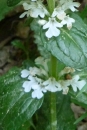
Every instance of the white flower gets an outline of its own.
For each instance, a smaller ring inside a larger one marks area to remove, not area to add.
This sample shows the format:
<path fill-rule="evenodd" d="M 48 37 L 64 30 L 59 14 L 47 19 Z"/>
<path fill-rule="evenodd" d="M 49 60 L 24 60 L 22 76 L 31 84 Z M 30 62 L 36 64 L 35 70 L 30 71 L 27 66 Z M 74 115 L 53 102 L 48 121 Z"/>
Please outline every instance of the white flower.
<path fill-rule="evenodd" d="M 65 74 L 72 73 L 76 72 L 75 71 L 75 69 L 70 67 L 65 67 L 59 74 L 59 76 L 61 76 Z"/>
<path fill-rule="evenodd" d="M 42 68 L 40 66 L 40 72 L 41 72 L 40 76 L 44 76 L 48 77 L 48 75 L 47 71 L 46 71 Z"/>
<path fill-rule="evenodd" d="M 36 79 L 39 83 L 40 84 L 33 85 L 32 88 L 34 91 L 32 93 L 32 98 L 38 98 L 38 99 L 42 98 L 44 94 L 42 93 L 45 92 L 43 93 L 47 92 L 47 91 L 43 85 L 42 84 L 42 80 L 38 78 Z"/>
<path fill-rule="evenodd" d="M 78 81 L 80 77 L 78 76 L 80 75 L 75 75 L 70 81 L 70 83 L 72 87 L 75 92 L 77 91 L 77 87 L 80 91 L 86 83 L 86 81 L 84 80 Z"/>
<path fill-rule="evenodd" d="M 49 59 L 44 59 L 44 57 L 40 57 L 42 56 L 39 57 L 35 59 L 35 64 L 40 65 L 48 72 L 48 65 Z"/>
<path fill-rule="evenodd" d="M 30 92 L 31 90 L 32 89 L 33 89 L 32 96 L 32 98 L 38 98 L 38 99 L 42 98 L 44 94 L 42 93 L 45 92 L 43 93 L 47 92 L 47 91 L 43 85 L 42 84 L 42 80 L 40 78 L 29 76 L 28 78 L 29 80 L 24 82 L 22 86 L 23 87 L 25 92 Z"/>
<path fill-rule="evenodd" d="M 19 16 L 21 18 L 23 18 L 26 14 L 28 18 L 30 14 L 30 12 L 28 10 L 30 9 L 29 6 L 29 4 L 25 2 L 24 1 L 23 6 L 24 10 L 27 10 Z"/>
<path fill-rule="evenodd" d="M 40 69 L 36 67 L 30 67 L 29 70 L 29 74 L 33 76 L 38 75 L 42 74 L 41 73 Z"/>
<path fill-rule="evenodd" d="M 38 83 L 35 78 L 35 77 L 30 76 L 28 77 L 29 81 L 26 81 L 24 82 L 22 87 L 23 87 L 25 92 L 30 92 L 32 88 L 32 86 L 37 85 L 38 85 Z"/>
<path fill-rule="evenodd" d="M 35 64 L 38 65 L 39 65 L 39 67 L 40 75 L 38 74 L 40 76 L 44 76 L 43 75 L 47 77 L 48 77 L 48 63 L 49 59 L 44 59 L 43 57 L 39 57 L 35 59 Z"/>
<path fill-rule="evenodd" d="M 22 87 L 23 87 L 25 92 L 30 92 L 31 90 L 31 85 L 30 87 L 31 83 L 30 81 L 26 81 L 24 82 Z"/>
<path fill-rule="evenodd" d="M 70 81 L 68 80 L 59 80 L 59 82 L 63 91 L 63 94 L 67 94 L 69 90 L 69 87 L 67 86 L 70 86 Z"/>
<path fill-rule="evenodd" d="M 24 78 L 28 77 L 29 75 L 33 76 L 37 75 L 41 75 L 41 70 L 39 68 L 35 67 L 30 67 L 29 70 L 25 69 L 21 71 L 21 77 Z"/>
<path fill-rule="evenodd" d="M 48 92 L 47 91 L 44 87 L 40 85 L 37 85 L 33 87 L 34 91 L 32 93 L 32 98 L 38 98 L 39 99 L 43 97 L 44 96 L 43 92 L 46 93 L 44 92 Z"/>
<path fill-rule="evenodd" d="M 79 7 L 80 5 L 81 4 L 77 2 L 73 2 L 73 0 L 69 0 L 68 6 L 66 3 L 66 8 L 69 8 L 71 11 L 75 12 L 73 11 L 77 11 L 78 10 L 74 7 Z"/>
<path fill-rule="evenodd" d="M 52 14 L 52 17 L 58 16 L 56 17 L 60 20 L 63 20 L 66 15 L 66 14 L 62 8 L 60 7 L 56 7 L 58 8 L 55 8 Z"/>
<path fill-rule="evenodd" d="M 67 28 L 70 30 L 72 27 L 72 23 L 76 22 L 75 21 L 74 19 L 69 17 L 70 16 L 64 16 L 66 17 L 62 20 L 61 24 L 63 25 L 67 24 Z"/>
<path fill-rule="evenodd" d="M 44 57 L 40 57 L 42 56 L 39 57 L 35 59 L 35 62 L 38 66 L 38 64 L 41 65 L 42 63 L 42 66 L 45 61 Z"/>
<path fill-rule="evenodd" d="M 39 99 L 43 97 L 43 94 L 41 90 L 39 89 L 37 89 L 33 91 L 32 94 L 32 98 L 36 98 Z"/>
<path fill-rule="evenodd" d="M 74 12 L 75 11 L 76 11 L 78 10 L 74 7 L 79 7 L 80 5 L 80 3 L 78 2 L 73 2 L 73 0 L 65 0 L 67 1 L 63 0 L 60 0 L 60 7 L 61 5 L 64 10 L 65 10 L 69 9 Z"/>
<path fill-rule="evenodd" d="M 47 90 L 52 92 L 61 91 L 62 90 L 61 85 L 54 79 L 56 78 L 50 77 L 49 79 L 43 82 L 43 84 Z"/>
<path fill-rule="evenodd" d="M 24 10 L 26 10 L 22 15 L 21 13 L 20 18 L 23 18 L 26 14 L 28 18 L 29 14 L 31 17 L 36 18 L 39 16 L 42 18 L 44 18 L 46 14 L 47 16 L 49 14 L 45 7 L 43 5 L 40 1 L 35 1 L 37 2 L 30 2 L 29 4 L 25 2 L 26 3 L 23 3 Z"/>
<path fill-rule="evenodd" d="M 28 76 L 36 77 L 40 76 L 38 77 L 44 77 L 44 75 L 46 79 L 48 76 L 48 64 L 47 66 L 49 59 L 45 59 L 42 57 L 38 57 L 35 61 L 36 65 L 38 65 L 38 67 L 30 67 L 29 70 L 25 69 L 21 71 L 21 77 L 24 78 L 28 78 Z M 27 82 L 26 82 L 24 83 L 29 83 Z M 39 67 L 39 65 L 40 65 L 40 66 Z"/>
<path fill-rule="evenodd" d="M 49 22 L 48 20 L 43 27 L 43 29 L 48 29 L 45 34 L 46 34 L 47 37 L 50 38 L 53 36 L 57 37 L 60 33 L 60 30 L 57 28 L 61 28 L 63 25 L 61 23 L 57 22 L 55 18 L 49 18 Z"/>

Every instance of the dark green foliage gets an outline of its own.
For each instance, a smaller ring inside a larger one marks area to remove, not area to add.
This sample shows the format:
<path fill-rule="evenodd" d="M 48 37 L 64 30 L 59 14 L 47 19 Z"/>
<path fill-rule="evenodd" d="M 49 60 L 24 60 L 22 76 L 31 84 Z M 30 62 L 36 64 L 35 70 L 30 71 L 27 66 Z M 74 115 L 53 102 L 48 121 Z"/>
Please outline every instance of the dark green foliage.
<path fill-rule="evenodd" d="M 7 5 L 9 6 L 13 6 L 19 3 L 21 0 L 7 0 Z"/>
<path fill-rule="evenodd" d="M 37 109 L 39 109 L 42 103 L 43 99 L 37 100 L 39 99 L 33 99 L 31 96 L 31 92 L 29 93 L 25 93 L 22 87 L 23 80 L 20 76 L 20 72 L 21 70 L 17 68 L 12 69 L 9 73 L 4 76 L 0 77 L 0 121 L 2 130 L 19 130 L 17 129 L 22 128 L 23 124 L 24 126 L 27 120 L 28 124 L 29 127 L 29 123 L 28 120 L 30 119 Z"/>
<path fill-rule="evenodd" d="M 57 98 L 56 102 L 57 100 L 57 108 L 56 106 L 57 112 L 57 130 L 75 130 L 76 126 L 75 127 L 74 122 L 75 120 L 74 115 L 71 109 L 71 105 L 70 107 L 71 103 L 70 96 L 66 95 L 64 95 L 60 92 L 59 92 L 57 93 L 56 94 Z M 44 102 L 43 102 L 42 106 L 36 114 L 37 115 L 37 119 L 38 119 L 36 123 L 36 130 L 50 130 L 50 119 L 51 121 L 50 116 L 50 93 L 47 93 L 45 96 Z"/>

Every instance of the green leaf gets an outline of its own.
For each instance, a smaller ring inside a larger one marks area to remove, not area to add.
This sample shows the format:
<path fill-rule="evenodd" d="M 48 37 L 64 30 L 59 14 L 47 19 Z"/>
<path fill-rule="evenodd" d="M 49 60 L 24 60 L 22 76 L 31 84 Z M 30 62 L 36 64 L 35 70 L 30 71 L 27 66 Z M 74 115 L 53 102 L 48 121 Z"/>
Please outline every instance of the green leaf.
<path fill-rule="evenodd" d="M 8 7 L 7 5 L 7 1 L 5 0 L 0 0 L 0 21 L 4 18 L 7 13 L 12 10 L 12 7 Z M 15 0 L 13 0 L 13 1 L 14 1 Z"/>
<path fill-rule="evenodd" d="M 82 19 L 86 18 L 87 14 L 86 11 L 87 13 L 87 4 L 84 9 L 80 12 L 80 17 L 81 15 Z"/>
<path fill-rule="evenodd" d="M 31 92 L 29 93 L 25 93 L 22 87 L 22 85 L 24 81 L 20 76 L 21 70 L 22 69 L 15 68 L 9 72 L 7 72 L 9 73 L 1 77 L 0 78 L 0 123 L 1 123 L 0 125 L 3 130 L 19 130 L 19 128 L 22 128 L 22 124 L 23 125 L 30 119 L 37 109 L 39 109 L 42 104 L 43 100 L 43 98 L 39 100 L 37 99 L 33 99 L 31 96 Z"/>
<path fill-rule="evenodd" d="M 87 117 L 87 112 L 83 114 L 82 114 L 80 118 L 79 118 L 73 123 L 76 124 L 80 122 Z"/>
<path fill-rule="evenodd" d="M 74 102 L 74 103 L 83 107 L 87 109 L 87 89 L 86 92 L 84 92 L 82 93 L 77 96 L 72 97 L 72 102 Z"/>
<path fill-rule="evenodd" d="M 13 6 L 19 3 L 21 0 L 7 0 L 7 5 L 9 6 Z"/>
<path fill-rule="evenodd" d="M 71 94 L 70 92 L 72 99 L 71 97 L 72 102 L 83 107 L 87 109 L 87 84 L 82 88 L 81 92 L 77 93 L 79 92 L 76 93 L 72 91 Z"/>
<path fill-rule="evenodd" d="M 31 119 L 27 121 L 23 124 L 22 125 L 18 130 L 31 130 L 28 128 L 32 128 L 30 127 L 34 128 L 34 130 L 35 130 L 35 126 L 34 125 L 32 120 Z"/>
<path fill-rule="evenodd" d="M 71 103 L 70 98 L 67 94 L 66 96 L 64 95 L 60 92 L 58 92 L 57 95 L 57 125 L 58 123 L 57 128 L 57 130 L 75 130 L 76 126 L 74 124 L 75 120 L 74 115 L 71 109 L 70 105 Z M 49 98 L 50 93 L 46 93 L 48 94 L 45 94 L 45 98 L 42 106 L 37 113 L 37 119 L 38 119 L 36 123 L 36 130 L 50 130 L 50 96 Z"/>
<path fill-rule="evenodd" d="M 75 127 L 74 122 L 75 120 L 74 115 L 71 109 L 71 105 L 70 107 L 71 102 L 70 97 L 67 95 L 63 95 L 62 93 L 58 93 L 57 102 L 57 116 L 58 126 L 57 130 L 75 130 L 76 125 Z"/>
<path fill-rule="evenodd" d="M 76 68 L 85 68 L 87 65 L 87 43 L 86 45 L 87 41 L 87 27 L 86 25 L 82 20 L 77 14 L 72 14 L 71 17 L 75 19 L 75 23 L 73 25 L 71 30 L 68 30 L 66 26 L 63 28 L 61 28 L 61 33 L 58 37 L 54 37 L 49 39 L 46 38 L 45 33 L 46 29 L 45 32 L 42 28 L 38 27 L 37 27 L 38 29 L 34 28 L 36 29 L 33 28 L 34 31 L 35 29 L 35 35 L 39 35 L 39 37 L 40 37 L 43 44 L 43 47 L 47 50 L 51 52 L 56 58 L 62 62 L 67 66 L 70 66 Z M 36 38 L 37 40 L 37 37 Z"/>
<path fill-rule="evenodd" d="M 15 40 L 11 42 L 12 44 L 13 45 L 18 48 L 19 48 L 25 52 L 26 55 L 26 49 L 23 43 L 21 43 L 23 42 L 19 40 Z"/>

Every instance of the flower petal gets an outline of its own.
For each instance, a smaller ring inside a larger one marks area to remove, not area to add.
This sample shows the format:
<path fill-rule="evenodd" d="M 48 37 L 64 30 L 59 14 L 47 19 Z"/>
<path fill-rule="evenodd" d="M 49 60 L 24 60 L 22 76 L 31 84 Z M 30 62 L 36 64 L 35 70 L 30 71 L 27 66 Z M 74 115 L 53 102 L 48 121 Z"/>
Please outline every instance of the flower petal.
<path fill-rule="evenodd" d="M 40 85 L 36 83 L 37 84 L 32 85 L 32 89 L 35 90 L 40 89 L 42 87 Z"/>
<path fill-rule="evenodd" d="M 24 82 L 22 87 L 23 87 L 25 92 L 30 92 L 31 88 L 30 83 L 29 81 L 26 81 Z"/>
<path fill-rule="evenodd" d="M 19 17 L 20 18 L 26 17 L 24 16 L 27 15 L 27 12 L 22 13 Z"/>
<path fill-rule="evenodd" d="M 57 37 L 58 35 L 59 37 L 60 31 L 60 30 L 56 28 L 51 29 L 50 27 L 46 32 L 46 36 L 49 38 L 51 38 L 53 36 Z"/>
<path fill-rule="evenodd" d="M 47 89 L 49 91 L 53 92 L 60 91 L 61 90 L 61 86 L 60 85 L 55 79 L 56 78 L 50 77 L 49 79 L 43 82 L 44 87 L 45 85 L 45 89 Z"/>
<path fill-rule="evenodd" d="M 40 69 L 39 69 L 36 67 L 30 67 L 29 70 L 30 75 L 33 76 L 41 74 L 40 73 Z"/>
<path fill-rule="evenodd" d="M 24 10 L 28 10 L 29 8 L 29 3 L 28 5 L 25 1 L 23 4 Z"/>
<path fill-rule="evenodd" d="M 65 87 L 63 90 L 63 94 L 67 95 L 66 94 L 68 93 L 69 89 L 69 87 Z"/>
<path fill-rule="evenodd" d="M 45 29 L 49 28 L 50 24 L 50 22 L 47 22 L 43 27 L 43 29 Z"/>
<path fill-rule="evenodd" d="M 80 80 L 82 81 L 78 81 L 77 86 L 80 91 L 84 86 L 86 83 L 86 81 L 84 80 Z"/>
<path fill-rule="evenodd" d="M 46 24 L 46 20 L 38 20 L 38 22 L 41 26 L 42 25 Z"/>
<path fill-rule="evenodd" d="M 76 81 L 78 81 L 80 77 L 78 76 L 80 75 L 75 75 L 74 77 L 73 75 L 73 80 Z"/>
<path fill-rule="evenodd" d="M 78 81 L 80 77 L 78 76 L 80 75 L 77 75 L 73 76 L 73 78 L 69 81 L 72 83 L 70 83 L 72 87 L 75 92 L 77 91 L 77 88 L 80 90 L 83 88 L 86 83 L 86 82 L 87 81 L 83 80 Z"/>
<path fill-rule="evenodd" d="M 39 99 L 43 97 L 43 93 L 39 90 L 34 90 L 32 93 L 32 98 L 36 98 Z"/>
<path fill-rule="evenodd" d="M 29 71 L 25 69 L 21 71 L 21 77 L 23 78 L 27 78 L 25 77 L 29 76 Z"/>
<path fill-rule="evenodd" d="M 72 85 L 72 88 L 74 92 L 77 92 L 77 86 L 76 85 Z"/>

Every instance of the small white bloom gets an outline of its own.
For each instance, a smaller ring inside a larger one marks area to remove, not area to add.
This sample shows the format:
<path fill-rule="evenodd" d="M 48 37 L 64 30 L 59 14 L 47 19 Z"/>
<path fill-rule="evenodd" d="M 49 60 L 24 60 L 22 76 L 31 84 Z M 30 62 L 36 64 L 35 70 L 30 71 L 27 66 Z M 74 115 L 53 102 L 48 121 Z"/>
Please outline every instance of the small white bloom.
<path fill-rule="evenodd" d="M 44 57 L 39 57 L 35 59 L 35 63 L 38 65 L 41 65 L 48 73 L 48 65 L 49 59 L 44 59 Z"/>
<path fill-rule="evenodd" d="M 42 93 L 45 92 L 43 93 L 47 92 L 47 91 L 43 85 L 42 84 L 42 80 L 38 78 L 35 79 L 38 81 L 38 84 L 32 86 L 33 91 L 32 94 L 32 98 L 38 98 L 38 99 L 42 98 L 44 94 Z"/>
<path fill-rule="evenodd" d="M 46 35 L 49 39 L 50 38 L 53 36 L 57 37 L 60 33 L 60 30 L 57 28 L 61 28 L 63 25 L 61 23 L 57 22 L 55 18 L 49 18 L 49 20 L 43 27 L 43 29 L 47 29 L 48 27 L 48 30 L 46 31 Z"/>
<path fill-rule="evenodd" d="M 58 8 L 55 8 L 52 14 L 52 17 L 58 16 L 56 17 L 60 20 L 63 20 L 66 15 L 66 14 L 62 8 L 60 7 L 56 7 Z"/>
<path fill-rule="evenodd" d="M 39 68 L 35 67 L 30 67 L 29 70 L 25 69 L 21 71 L 21 77 L 24 78 L 28 77 L 29 75 L 33 76 L 37 75 L 41 75 L 41 70 Z"/>
<path fill-rule="evenodd" d="M 69 87 L 67 86 L 70 86 L 70 81 L 68 80 L 59 80 L 59 82 L 63 91 L 63 94 L 67 94 L 69 90 Z"/>
<path fill-rule="evenodd" d="M 64 16 L 66 17 L 62 20 L 61 24 L 63 25 L 67 24 L 67 28 L 70 30 L 72 27 L 72 23 L 76 22 L 75 21 L 74 19 L 69 17 L 70 16 Z"/>
<path fill-rule="evenodd" d="M 63 1 L 65 0 L 60 0 L 60 4 L 64 10 L 65 10 L 69 9 L 74 12 L 75 11 L 77 11 L 76 7 L 79 7 L 80 5 L 80 3 L 78 2 L 73 2 L 73 0 L 69 0 Z"/>
<path fill-rule="evenodd" d="M 30 76 L 28 77 L 29 81 L 26 81 L 24 82 L 22 87 L 23 87 L 25 92 L 30 92 L 32 87 L 33 86 L 38 84 L 35 78 L 35 77 Z"/>
<path fill-rule="evenodd" d="M 29 74 L 33 76 L 38 75 L 42 74 L 41 73 L 39 68 L 35 67 L 30 67 L 29 70 Z"/>
<path fill-rule="evenodd" d="M 28 3 L 24 2 L 23 5 L 25 11 L 26 9 L 26 11 L 30 9 L 30 7 Z"/>
<path fill-rule="evenodd" d="M 32 98 L 36 98 L 39 99 L 43 97 L 43 94 L 41 90 L 39 89 L 37 89 L 33 91 L 32 94 Z"/>
<path fill-rule="evenodd" d="M 23 87 L 25 92 L 30 92 L 31 90 L 32 89 L 33 89 L 32 96 L 32 98 L 38 98 L 39 99 L 43 97 L 43 92 L 46 93 L 44 92 L 48 92 L 47 91 L 43 85 L 42 84 L 42 80 L 40 78 L 29 76 L 28 78 L 29 80 L 24 82 L 22 87 Z"/>
<path fill-rule="evenodd" d="M 38 99 L 42 98 L 44 94 L 43 95 L 43 90 L 40 88 L 35 90 L 32 92 L 32 98 L 37 98 Z M 46 92 L 45 90 L 44 92 Z"/>
<path fill-rule="evenodd" d="M 47 77 L 48 77 L 48 75 L 47 71 L 46 71 L 42 68 L 40 66 L 40 72 L 41 72 L 40 76 L 44 76 L 43 75 Z"/>
<path fill-rule="evenodd" d="M 60 20 L 63 20 L 66 15 L 67 14 L 63 11 L 61 11 L 57 14 L 57 18 Z"/>
<path fill-rule="evenodd" d="M 75 75 L 70 81 L 70 83 L 72 87 L 75 92 L 77 91 L 77 87 L 80 91 L 86 83 L 86 81 L 84 80 L 78 81 L 80 77 L 78 76 L 80 75 Z"/>
<path fill-rule="evenodd" d="M 38 83 L 38 84 L 42 84 L 43 80 L 41 78 L 35 77 L 35 78 Z"/>
<path fill-rule="evenodd" d="M 41 57 L 41 56 L 35 59 L 35 61 L 36 64 L 43 64 L 44 60 L 45 61 L 44 57 Z"/>
<path fill-rule="evenodd" d="M 21 71 L 21 77 L 24 78 L 28 77 L 29 75 L 29 70 L 25 69 Z"/>
<path fill-rule="evenodd" d="M 75 71 L 75 69 L 70 67 L 65 67 L 59 74 L 59 76 L 61 76 L 65 74 L 72 73 L 76 72 Z"/>
<path fill-rule="evenodd" d="M 73 11 L 79 11 L 74 7 L 79 7 L 80 5 L 81 4 L 77 2 L 73 2 L 73 0 L 69 2 L 67 6 L 67 9 L 68 7 L 71 11 L 75 12 Z"/>
<path fill-rule="evenodd" d="M 26 14 L 28 18 L 30 14 L 30 12 L 28 11 L 26 11 L 20 15 L 19 18 L 22 18 L 26 16 Z"/>
<path fill-rule="evenodd" d="M 25 92 L 30 92 L 31 90 L 31 82 L 30 81 L 26 81 L 24 82 L 22 87 L 23 87 Z"/>
<path fill-rule="evenodd" d="M 30 2 L 29 4 L 25 2 L 26 3 L 23 3 L 24 10 L 25 10 L 27 11 L 20 15 L 20 18 L 23 18 L 26 14 L 28 18 L 29 14 L 31 17 L 36 18 L 39 16 L 42 18 L 44 18 L 46 14 L 47 16 L 49 14 L 45 7 L 43 5 L 40 1 L 35 1 L 37 2 Z"/>
<path fill-rule="evenodd" d="M 52 92 L 61 91 L 62 90 L 61 85 L 54 79 L 56 78 L 50 77 L 49 79 L 43 82 L 43 84 L 47 90 Z"/>

